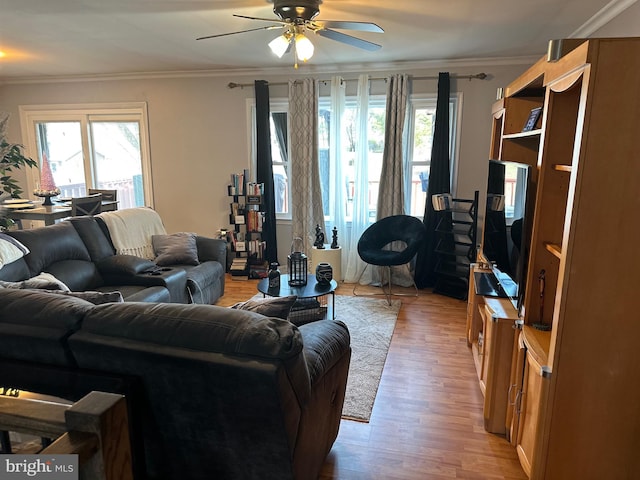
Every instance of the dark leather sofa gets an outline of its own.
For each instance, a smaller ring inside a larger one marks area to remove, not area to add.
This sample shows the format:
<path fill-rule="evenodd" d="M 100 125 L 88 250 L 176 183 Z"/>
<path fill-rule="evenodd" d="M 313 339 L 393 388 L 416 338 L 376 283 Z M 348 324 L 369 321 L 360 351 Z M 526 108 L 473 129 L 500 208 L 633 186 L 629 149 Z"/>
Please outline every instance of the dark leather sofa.
<path fill-rule="evenodd" d="M 263 480 L 316 479 L 338 432 L 351 353 L 349 332 L 343 323 L 326 319 L 298 327 L 285 320 L 267 318 L 257 313 L 207 305 L 184 305 L 140 302 L 93 305 L 81 299 L 34 290 L 0 289 L 0 384 L 74 399 L 96 389 L 125 393 L 129 401 L 136 477 L 154 479 L 258 479 Z"/>
<path fill-rule="evenodd" d="M 224 292 L 226 256 L 226 241 L 200 236 L 196 237 L 199 265 L 167 265 L 159 268 L 154 262 L 131 255 L 117 255 L 106 226 L 96 217 L 73 217 L 54 225 L 28 230 L 6 232 L 25 245 L 31 252 L 24 257 L 0 268 L 0 280 L 16 282 L 28 279 L 44 272 L 50 273 L 69 287 L 73 291 L 120 291 L 126 301 L 189 303 L 200 303 L 213 304 Z"/>

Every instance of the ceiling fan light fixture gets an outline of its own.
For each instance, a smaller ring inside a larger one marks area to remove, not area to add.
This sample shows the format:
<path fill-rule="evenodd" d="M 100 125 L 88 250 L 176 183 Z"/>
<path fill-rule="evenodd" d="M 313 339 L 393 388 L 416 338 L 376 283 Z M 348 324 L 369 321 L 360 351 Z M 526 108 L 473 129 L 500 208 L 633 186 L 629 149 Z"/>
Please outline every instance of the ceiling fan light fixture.
<path fill-rule="evenodd" d="M 296 54 L 299 60 L 305 62 L 309 60 L 313 55 L 314 51 L 314 47 L 312 43 L 305 35 L 301 33 L 297 33 L 294 38 L 296 50 Z"/>
<path fill-rule="evenodd" d="M 280 58 L 287 52 L 291 39 L 291 35 L 287 35 L 286 33 L 279 36 L 273 40 L 268 44 L 271 50 L 274 54 Z"/>

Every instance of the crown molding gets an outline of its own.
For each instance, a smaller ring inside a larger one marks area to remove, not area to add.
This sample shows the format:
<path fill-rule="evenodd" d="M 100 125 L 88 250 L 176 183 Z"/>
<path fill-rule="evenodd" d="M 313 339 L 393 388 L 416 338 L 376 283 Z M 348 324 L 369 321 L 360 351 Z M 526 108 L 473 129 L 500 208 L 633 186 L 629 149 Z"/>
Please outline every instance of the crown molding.
<path fill-rule="evenodd" d="M 258 68 L 223 68 L 187 71 L 130 72 L 126 73 L 86 75 L 36 76 L 18 77 L 0 79 L 0 85 L 11 85 L 67 83 L 109 81 L 149 80 L 155 79 L 239 77 L 255 76 L 280 77 L 284 76 L 282 67 Z M 338 64 L 328 65 L 315 65 L 307 64 L 296 70 L 292 69 L 287 75 L 292 77 L 307 76 L 312 74 L 351 73 L 394 71 L 407 71 L 478 67 L 529 65 L 539 59 L 543 54 L 537 56 L 501 57 L 471 58 L 462 59 L 372 63 L 350 64 L 346 67 Z"/>
<path fill-rule="evenodd" d="M 580 27 L 571 34 L 568 38 L 587 38 L 592 34 L 604 26 L 631 6 L 637 2 L 637 0 L 612 0 Z"/>

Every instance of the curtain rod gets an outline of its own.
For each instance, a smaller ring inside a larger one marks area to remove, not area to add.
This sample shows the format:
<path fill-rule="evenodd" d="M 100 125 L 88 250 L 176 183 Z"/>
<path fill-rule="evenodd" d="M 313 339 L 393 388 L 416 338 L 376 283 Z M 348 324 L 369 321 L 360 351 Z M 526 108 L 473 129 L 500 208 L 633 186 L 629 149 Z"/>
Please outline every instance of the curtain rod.
<path fill-rule="evenodd" d="M 482 72 L 481 73 L 466 75 L 461 75 L 451 74 L 449 78 L 467 79 L 470 81 L 474 79 L 485 80 L 488 76 L 486 73 Z M 249 87 L 253 87 L 255 84 L 244 84 L 231 82 L 227 85 L 229 89 Z M 416 77 L 410 77 L 414 80 L 437 80 L 440 76 L 418 76 Z M 268 84 L 272 86 L 281 85 L 288 85 L 288 82 L 275 82 L 273 83 Z M 386 80 L 387 77 L 373 77 L 369 80 Z M 321 82 L 328 82 L 331 80 L 318 80 Z M 345 81 L 355 80 L 357 79 L 345 79 Z"/>

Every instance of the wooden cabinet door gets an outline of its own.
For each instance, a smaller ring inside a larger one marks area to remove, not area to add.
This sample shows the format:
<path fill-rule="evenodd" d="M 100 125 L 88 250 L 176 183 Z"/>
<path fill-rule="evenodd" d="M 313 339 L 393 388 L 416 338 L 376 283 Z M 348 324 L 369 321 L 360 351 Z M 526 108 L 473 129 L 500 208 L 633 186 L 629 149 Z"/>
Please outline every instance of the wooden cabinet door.
<path fill-rule="evenodd" d="M 475 278 L 474 273 L 477 271 L 482 271 L 478 268 L 478 264 L 473 263 L 470 267 L 467 312 L 467 322 L 466 326 L 467 332 L 467 344 L 470 348 L 475 343 L 477 343 L 479 333 L 482 329 L 482 320 L 479 314 L 479 308 L 482 304 L 482 297 L 475 294 Z"/>
<path fill-rule="evenodd" d="M 490 315 L 484 305 L 481 305 L 479 309 L 480 318 L 481 318 L 482 329 L 479 334 L 478 349 L 480 361 L 479 379 L 482 392 L 486 395 L 486 387 L 489 370 L 489 358 L 492 347 L 492 338 L 489 324 L 491 321 Z"/>
<path fill-rule="evenodd" d="M 506 426 L 507 428 L 507 438 L 512 445 L 516 446 L 517 442 L 517 436 L 521 410 L 521 403 L 524 375 L 524 370 L 526 353 L 526 349 L 522 335 L 518 335 L 516 344 L 514 350 L 514 359 L 512 363 L 511 379 L 508 397 L 509 397 L 509 406 L 507 412 Z"/>
<path fill-rule="evenodd" d="M 485 399 L 483 411 L 485 431 L 502 435 L 506 435 L 506 421 L 509 399 L 509 384 L 511 371 L 515 331 L 513 319 L 491 316 L 486 323 L 485 336 L 486 347 L 484 361 L 486 375 L 485 380 Z"/>
<path fill-rule="evenodd" d="M 534 468 L 537 464 L 535 454 L 539 454 L 540 438 L 542 431 L 540 423 L 544 415 L 545 406 L 543 402 L 546 397 L 546 390 L 548 382 L 543 375 L 543 369 L 528 349 L 525 356 L 520 408 L 520 416 L 517 433 L 516 449 L 523 469 L 530 478 L 536 478 Z"/>

